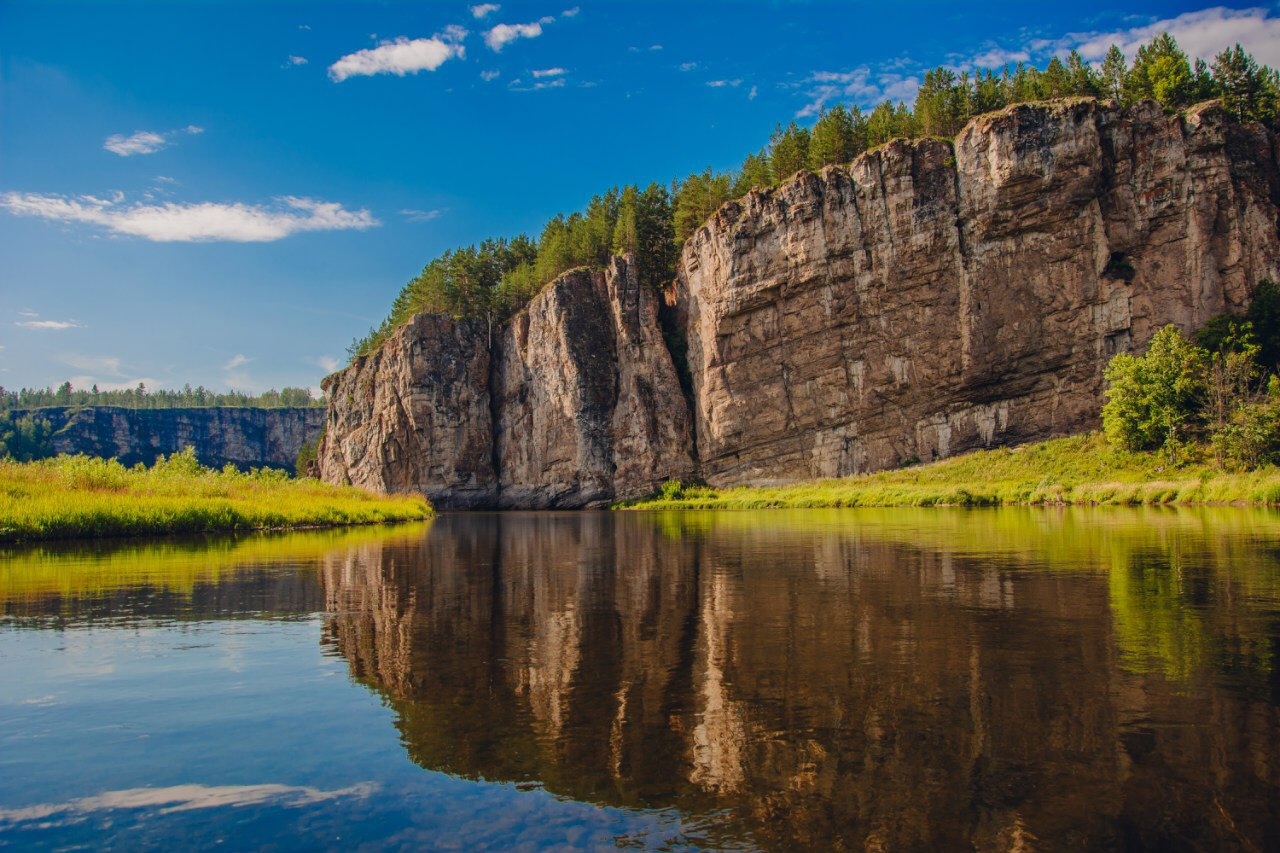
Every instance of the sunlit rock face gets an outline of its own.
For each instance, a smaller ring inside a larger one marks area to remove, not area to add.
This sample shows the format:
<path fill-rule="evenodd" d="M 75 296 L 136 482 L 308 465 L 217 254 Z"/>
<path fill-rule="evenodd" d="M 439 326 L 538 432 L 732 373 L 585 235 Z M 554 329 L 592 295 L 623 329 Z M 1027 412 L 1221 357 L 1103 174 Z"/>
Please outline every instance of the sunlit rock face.
<path fill-rule="evenodd" d="M 419 491 L 443 508 L 582 508 L 653 493 L 666 479 L 688 477 L 694 470 L 689 410 L 658 323 L 659 294 L 639 284 L 632 262 L 616 257 L 604 272 L 572 271 L 552 282 L 509 322 L 491 330 L 482 322 L 422 314 L 393 334 L 380 350 L 324 381 L 331 403 L 320 460 L 322 478 L 330 482 L 346 482 L 383 492 Z"/>
<path fill-rule="evenodd" d="M 207 407 L 139 410 L 110 406 L 54 407 L 31 410 L 30 414 L 48 421 L 52 431 L 50 443 L 54 453 L 77 454 L 119 459 L 124 465 L 152 464 L 158 456 L 175 454 L 191 446 L 201 463 L 218 469 L 230 464 L 244 470 L 255 467 L 271 467 L 293 470 L 302 445 L 316 440 L 324 425 L 325 409 L 313 408 Z M 28 413 L 17 410 L 15 418 Z"/>
<path fill-rule="evenodd" d="M 1260 281 L 1280 272 L 1279 185 L 1275 136 L 1260 125 L 1231 124 L 1215 102 L 1168 116 L 1152 101 L 1124 110 L 1086 98 L 1018 106 L 974 119 L 952 143 L 933 139 L 894 141 L 854 159 L 727 204 L 685 242 L 673 286 L 667 339 L 662 335 L 656 294 L 638 284 L 633 262 L 616 258 L 604 272 L 572 271 L 550 284 L 510 321 L 497 328 L 441 317 L 417 318 L 379 351 L 326 381 L 331 408 L 321 468 L 324 478 L 389 491 L 421 491 L 444 507 L 586 508 L 655 491 L 663 481 L 697 475 L 718 486 L 777 483 L 877 470 L 998 444 L 1010 444 L 1077 432 L 1097 426 L 1106 364 L 1117 352 L 1141 351 L 1159 327 L 1172 323 L 1189 332 L 1217 313 L 1241 310 Z M 691 389 L 682 390 L 674 365 L 688 361 Z"/>
<path fill-rule="evenodd" d="M 1277 586 L 1248 550 L 1214 548 L 1197 516 L 1149 516 L 1129 526 L 1042 525 L 1036 517 L 933 513 L 927 523 L 904 527 L 869 516 L 857 525 L 813 513 L 773 521 L 741 516 L 527 515 L 443 516 L 420 542 L 331 554 L 323 567 L 328 636 L 358 679 L 388 698 L 410 757 L 426 768 L 494 781 L 537 782 L 558 795 L 610 805 L 678 809 L 692 821 L 770 849 L 1012 849 L 1018 844 L 1089 849 L 1154 848 L 1189 839 L 1208 849 L 1245 839 L 1265 848 L 1280 786 L 1280 720 L 1270 699 L 1276 679 L 1265 613 L 1246 601 L 1272 600 Z M 1169 582 L 1169 563 L 1177 559 L 1181 586 Z"/>
<path fill-rule="evenodd" d="M 1152 102 L 1125 111 L 1084 99 L 1017 106 L 973 120 L 951 145 L 937 140 L 896 141 L 864 154 L 847 167 L 832 167 L 728 204 L 685 244 L 676 291 L 687 325 L 699 461 L 703 475 L 715 485 L 787 481 L 883 469 L 913 457 L 928 460 L 983 446 L 1040 439 L 1097 426 L 1105 364 L 1117 351 L 1141 351 L 1157 329 L 1171 322 L 1190 331 L 1215 314 L 1240 309 L 1260 280 L 1276 274 L 1280 253 L 1276 200 L 1280 195 L 1273 136 L 1259 125 L 1233 126 L 1214 103 L 1168 117 Z"/>

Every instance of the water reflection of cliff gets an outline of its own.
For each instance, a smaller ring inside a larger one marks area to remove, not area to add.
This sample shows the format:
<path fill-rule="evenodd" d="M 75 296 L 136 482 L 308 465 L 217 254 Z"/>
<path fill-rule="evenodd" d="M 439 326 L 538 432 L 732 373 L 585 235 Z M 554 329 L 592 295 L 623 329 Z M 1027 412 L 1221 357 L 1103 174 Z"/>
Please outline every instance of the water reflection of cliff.
<path fill-rule="evenodd" d="M 1171 556 L 1144 540 L 1115 567 L 1025 568 L 1032 559 L 984 559 L 971 549 L 926 544 L 930 534 L 846 524 L 673 522 L 648 515 L 443 516 L 420 543 L 353 548 L 327 557 L 323 572 L 330 637 L 360 679 L 390 698 L 411 758 L 426 768 L 494 780 L 535 781 L 572 798 L 632 806 L 677 805 L 693 815 L 724 810 L 726 830 L 777 848 L 860 849 L 1185 846 L 1275 849 L 1280 841 L 1280 724 L 1270 660 L 1277 650 L 1274 606 L 1262 640 L 1241 579 L 1215 574 L 1214 561 L 1179 536 L 1182 576 L 1195 575 L 1180 605 L 1158 600 L 1144 567 Z M 1192 637 L 1183 670 L 1139 666 L 1121 637 L 1155 630 Z"/>

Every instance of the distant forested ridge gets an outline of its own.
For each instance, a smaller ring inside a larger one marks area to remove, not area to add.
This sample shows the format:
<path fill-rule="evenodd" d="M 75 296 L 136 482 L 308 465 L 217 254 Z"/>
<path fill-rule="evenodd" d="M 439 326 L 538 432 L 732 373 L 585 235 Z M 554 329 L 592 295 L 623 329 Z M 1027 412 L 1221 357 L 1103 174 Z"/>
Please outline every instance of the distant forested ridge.
<path fill-rule="evenodd" d="M 953 137 L 973 117 L 1018 103 L 1077 96 L 1111 99 L 1125 105 L 1152 98 L 1172 112 L 1217 97 L 1232 119 L 1275 125 L 1280 112 L 1280 74 L 1258 63 L 1238 45 L 1219 54 L 1212 63 L 1191 62 L 1172 36 L 1163 33 L 1139 48 L 1131 65 L 1117 46 L 1112 46 L 1103 61 L 1094 67 L 1073 50 L 1065 60 L 1055 57 L 1042 68 L 1022 64 L 970 74 L 939 67 L 926 73 L 913 108 L 886 100 L 865 113 L 856 106 L 822 105 L 813 126 L 777 125 L 767 145 L 746 157 L 737 169 L 719 173 L 709 167 L 670 184 L 616 187 L 591 199 L 585 211 L 553 217 L 537 237 L 489 238 L 476 245 L 445 252 L 405 285 L 386 320 L 348 348 L 353 359 L 376 351 L 387 337 L 416 313 L 431 312 L 486 319 L 491 328 L 523 307 L 543 286 L 570 268 L 603 266 L 613 254 L 633 253 L 642 282 L 659 288 L 674 276 L 675 262 L 683 242 L 725 202 L 759 188 L 775 187 L 801 170 L 848 162 L 861 153 L 897 137 Z"/>
<path fill-rule="evenodd" d="M 0 413 L 50 407 L 111 406 L 134 409 L 159 409 L 221 407 L 273 408 L 292 407 L 325 407 L 325 397 L 314 397 L 310 389 L 286 387 L 279 391 L 272 389 L 256 396 L 232 390 L 224 393 L 215 392 L 200 386 L 194 389 L 187 385 L 180 390 L 150 390 L 142 382 L 135 388 L 119 390 L 101 391 L 95 386 L 88 390 L 75 389 L 67 382 L 56 388 L 24 388 L 14 391 L 0 387 Z"/>

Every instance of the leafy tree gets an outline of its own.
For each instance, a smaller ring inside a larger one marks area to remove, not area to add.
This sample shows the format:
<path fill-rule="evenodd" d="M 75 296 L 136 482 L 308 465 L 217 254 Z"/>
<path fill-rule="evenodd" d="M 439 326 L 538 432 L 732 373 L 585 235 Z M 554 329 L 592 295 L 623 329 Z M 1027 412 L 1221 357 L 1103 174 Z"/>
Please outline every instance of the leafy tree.
<path fill-rule="evenodd" d="M 1172 36 L 1165 31 L 1147 44 L 1139 47 L 1133 65 L 1125 79 L 1126 99 L 1131 102 L 1145 98 L 1154 98 L 1167 108 L 1174 109 L 1193 103 L 1196 92 L 1192 70 L 1187 57 L 1181 50 Z"/>
<path fill-rule="evenodd" d="M 16 418 L 9 414 L 0 414 L 0 458 L 9 458 L 19 462 L 27 462 L 49 457 L 54 455 L 50 440 L 52 433 L 50 422 L 46 419 L 29 414 L 22 415 Z"/>
<path fill-rule="evenodd" d="M 1125 84 L 1128 75 L 1126 58 L 1118 46 L 1112 44 L 1109 49 L 1101 65 L 1100 72 L 1100 86 L 1102 96 L 1124 103 L 1126 93 Z"/>
<path fill-rule="evenodd" d="M 754 189 L 772 187 L 775 182 L 767 151 L 762 151 L 757 154 L 749 154 L 739 169 L 732 188 L 732 194 L 737 197 L 745 195 Z"/>
<path fill-rule="evenodd" d="M 1245 316 L 1253 331 L 1254 338 L 1259 348 L 1257 360 L 1264 369 L 1271 372 L 1280 372 L 1280 288 L 1269 279 L 1264 279 L 1257 287 Z"/>
<path fill-rule="evenodd" d="M 810 131 L 800 127 L 793 121 L 784 129 L 778 126 L 775 130 L 770 142 L 770 164 L 771 170 L 777 181 L 787 180 L 798 171 L 809 168 Z"/>
<path fill-rule="evenodd" d="M 1273 83 L 1273 76 L 1258 66 L 1256 61 L 1237 44 L 1217 55 L 1212 66 L 1212 81 L 1227 113 L 1237 120 L 1273 122 L 1277 114 L 1277 90 Z"/>
<path fill-rule="evenodd" d="M 812 130 L 808 148 L 809 168 L 817 170 L 829 165 L 850 162 L 860 151 L 856 146 L 856 134 L 854 117 L 842 104 L 838 104 L 830 110 L 821 113 Z"/>
<path fill-rule="evenodd" d="M 1189 438 L 1199 423 L 1206 392 L 1205 379 L 1208 358 L 1203 350 L 1186 340 L 1176 326 L 1169 325 L 1157 332 L 1144 356 L 1136 357 L 1126 353 L 1116 355 L 1105 370 L 1107 402 L 1102 409 L 1103 428 L 1109 440 L 1129 450 L 1168 449 L 1171 462 L 1175 460 L 1177 442 Z"/>

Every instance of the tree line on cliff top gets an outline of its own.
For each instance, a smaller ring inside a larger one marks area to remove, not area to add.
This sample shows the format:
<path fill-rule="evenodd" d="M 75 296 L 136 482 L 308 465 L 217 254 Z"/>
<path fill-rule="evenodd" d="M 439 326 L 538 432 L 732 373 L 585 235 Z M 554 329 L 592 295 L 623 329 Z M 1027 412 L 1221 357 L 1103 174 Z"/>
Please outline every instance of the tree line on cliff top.
<path fill-rule="evenodd" d="M 737 169 L 719 173 L 710 168 L 664 185 L 616 187 L 591 199 L 584 211 L 553 217 L 538 237 L 490 238 L 476 245 L 444 252 L 404 286 L 383 323 L 347 348 L 353 358 L 374 353 L 393 331 L 422 311 L 485 319 L 491 327 L 521 309 L 542 287 L 570 268 L 605 266 L 611 255 L 634 253 L 641 283 L 658 288 L 673 277 L 675 262 L 683 242 L 725 202 L 756 189 L 777 186 L 802 170 L 849 162 L 860 153 L 896 138 L 931 137 L 952 138 L 972 117 L 1018 103 L 1076 96 L 1112 99 L 1125 106 L 1150 98 L 1172 111 L 1218 97 L 1229 116 L 1238 121 L 1259 121 L 1274 126 L 1280 114 L 1280 74 L 1258 63 L 1238 45 L 1219 54 L 1212 63 L 1190 60 L 1166 32 L 1139 48 L 1131 64 L 1114 44 L 1098 66 L 1087 64 L 1075 50 L 1064 60 L 1054 56 L 1043 68 L 1023 64 L 969 74 L 942 67 L 926 72 L 913 108 L 886 100 L 868 112 L 841 104 L 822 109 L 812 127 L 778 124 L 766 146 L 747 156 Z"/>
<path fill-rule="evenodd" d="M 133 409 L 156 409 L 226 407 L 270 408 L 291 407 L 324 407 L 326 403 L 324 396 L 314 397 L 310 389 L 286 387 L 278 391 L 274 389 L 255 395 L 238 391 L 218 392 L 199 386 L 193 389 L 189 384 L 178 390 L 148 389 L 143 382 L 132 388 L 100 390 L 96 384 L 89 390 L 74 388 L 69 381 L 56 388 L 25 388 L 10 390 L 0 386 L 0 413 L 50 407 L 73 407 L 110 406 Z"/>

